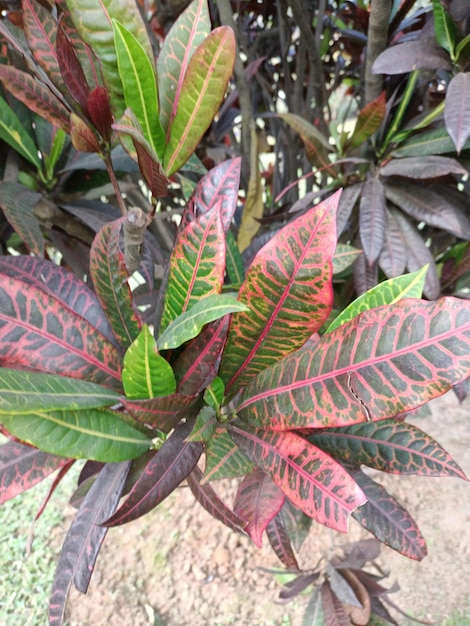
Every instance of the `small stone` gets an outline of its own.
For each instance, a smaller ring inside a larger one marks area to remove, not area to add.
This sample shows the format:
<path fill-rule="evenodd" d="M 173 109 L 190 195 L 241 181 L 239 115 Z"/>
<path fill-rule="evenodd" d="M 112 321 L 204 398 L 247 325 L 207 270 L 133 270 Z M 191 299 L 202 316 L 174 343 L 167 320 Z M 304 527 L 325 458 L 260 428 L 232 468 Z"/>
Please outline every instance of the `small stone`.
<path fill-rule="evenodd" d="M 206 578 L 206 574 L 205 573 L 197 564 L 193 564 L 191 568 L 191 572 L 196 581 L 201 582 Z"/>
<path fill-rule="evenodd" d="M 216 548 L 212 554 L 212 559 L 215 564 L 219 567 L 228 565 L 230 561 L 230 552 L 227 548 L 223 548 L 219 547 L 220 548 Z"/>

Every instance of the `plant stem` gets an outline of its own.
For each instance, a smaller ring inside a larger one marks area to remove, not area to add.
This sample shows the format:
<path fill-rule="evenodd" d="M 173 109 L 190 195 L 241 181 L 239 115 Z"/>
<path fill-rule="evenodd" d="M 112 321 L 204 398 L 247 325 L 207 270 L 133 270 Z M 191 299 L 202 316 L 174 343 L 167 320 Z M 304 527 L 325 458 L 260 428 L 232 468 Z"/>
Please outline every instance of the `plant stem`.
<path fill-rule="evenodd" d="M 122 216 L 124 216 L 127 214 L 127 210 L 119 185 L 117 178 L 114 171 L 110 154 L 109 153 L 102 157 L 105 163 L 108 173 L 108 174 L 114 190 L 119 208 L 121 212 Z"/>
<path fill-rule="evenodd" d="M 392 7 L 392 0 L 371 0 L 368 33 L 368 41 L 366 53 L 365 80 L 365 105 L 379 97 L 383 89 L 383 76 L 380 74 L 372 74 L 372 66 L 376 59 L 387 47 L 390 16 Z"/>

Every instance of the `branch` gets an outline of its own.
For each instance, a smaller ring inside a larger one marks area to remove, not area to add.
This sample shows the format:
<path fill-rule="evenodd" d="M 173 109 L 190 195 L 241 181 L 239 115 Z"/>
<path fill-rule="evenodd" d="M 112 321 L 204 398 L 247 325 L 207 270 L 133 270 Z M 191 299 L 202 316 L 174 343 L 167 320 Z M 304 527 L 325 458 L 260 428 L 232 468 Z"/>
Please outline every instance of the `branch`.
<path fill-rule="evenodd" d="M 368 40 L 366 54 L 365 79 L 365 105 L 379 97 L 383 89 L 383 76 L 380 74 L 372 74 L 372 66 L 378 56 L 386 49 L 388 41 L 389 24 L 392 6 L 392 0 L 371 0 L 368 33 Z"/>

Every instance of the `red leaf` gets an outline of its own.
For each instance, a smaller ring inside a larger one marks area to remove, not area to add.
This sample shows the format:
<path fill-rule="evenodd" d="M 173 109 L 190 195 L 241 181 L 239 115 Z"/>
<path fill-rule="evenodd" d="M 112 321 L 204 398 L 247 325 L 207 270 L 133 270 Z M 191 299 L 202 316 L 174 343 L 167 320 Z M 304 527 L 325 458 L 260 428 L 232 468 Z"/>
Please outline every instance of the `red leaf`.
<path fill-rule="evenodd" d="M 321 327 L 331 311 L 332 297 L 331 279 L 333 255 L 336 247 L 335 212 L 340 196 L 338 192 L 283 228 L 259 251 L 249 269 L 237 299 L 249 307 L 249 311 L 232 315 L 228 338 L 219 374 L 225 380 L 227 389 L 244 385 L 258 373 L 299 347 L 315 332 Z"/>
<path fill-rule="evenodd" d="M 99 153 L 102 151 L 97 137 L 95 133 L 86 122 L 73 112 L 70 116 L 71 130 L 71 140 L 75 149 L 82 152 Z"/>
<path fill-rule="evenodd" d="M 277 485 L 299 509 L 320 523 L 343 532 L 347 531 L 349 517 L 353 510 L 365 502 L 366 498 L 361 490 L 351 478 L 337 462 L 301 437 L 291 432 L 279 433 L 252 428 L 242 429 L 231 424 L 228 431 L 236 443 L 252 462 L 268 474 Z"/>
<path fill-rule="evenodd" d="M 192 473 L 187 476 L 187 482 L 189 487 L 197 500 L 213 517 L 233 530 L 241 532 L 245 532 L 246 522 L 234 512 L 229 509 L 218 496 L 212 487 L 207 483 L 201 484 L 202 473 L 196 465 Z"/>
<path fill-rule="evenodd" d="M 113 118 L 110 106 L 109 98 L 107 90 L 101 86 L 96 86 L 90 93 L 87 100 L 87 110 L 91 121 L 100 134 L 108 141 L 110 141 L 111 137 Z"/>
<path fill-rule="evenodd" d="M 83 379 L 121 390 L 120 376 L 121 358 L 115 347 L 86 320 L 79 314 L 64 305 L 59 299 L 21 279 L 3 276 L 0 287 L 0 364 L 5 365 L 32 368 L 40 371 Z"/>
<path fill-rule="evenodd" d="M 10 441 L 0 446 L 0 504 L 29 489 L 43 480 L 51 473 L 69 463 L 69 459 L 52 455 L 14 441 Z"/>
<path fill-rule="evenodd" d="M 188 443 L 184 441 L 191 431 L 191 424 L 188 422 L 177 427 L 154 457 L 148 462 L 144 471 L 134 485 L 126 501 L 115 514 L 104 522 L 104 526 L 118 526 L 138 518 L 147 513 L 154 508 L 170 494 L 194 469 L 203 450 L 203 445 L 197 441 Z"/>
<path fill-rule="evenodd" d="M 344 426 L 364 421 L 384 419 L 419 406 L 444 393 L 456 383 L 467 377 L 470 366 L 470 303 L 456 298 L 443 298 L 436 302 L 408 299 L 366 311 L 329 334 L 325 335 L 315 344 L 311 342 L 259 375 L 243 392 L 236 412 L 242 419 L 254 425 L 275 430 Z"/>
<path fill-rule="evenodd" d="M 141 321 L 133 306 L 132 294 L 128 283 L 129 275 L 125 264 L 124 255 L 120 247 L 120 234 L 122 225 L 128 216 L 119 219 L 104 225 L 97 234 L 90 249 L 90 274 L 98 297 L 106 313 L 115 335 L 124 349 L 134 341 L 140 331 Z"/>
<path fill-rule="evenodd" d="M 100 473 L 84 500 L 68 532 L 57 564 L 49 606 L 49 626 L 61 626 L 63 622 L 66 600 L 72 580 L 79 591 L 86 593 L 98 554 L 108 529 L 100 525 L 100 521 L 111 514 L 116 508 L 129 470 L 130 462 L 107 464 Z"/>
<path fill-rule="evenodd" d="M 358 114 L 357 121 L 353 132 L 347 143 L 347 148 L 350 150 L 357 148 L 376 132 L 380 127 L 385 116 L 386 110 L 386 95 L 384 91 L 373 101 L 368 103 Z"/>
<path fill-rule="evenodd" d="M 284 502 L 285 498 L 284 494 L 264 471 L 257 469 L 245 477 L 240 484 L 235 498 L 234 507 L 234 512 L 247 522 L 246 531 L 257 546 L 261 548 L 262 542 L 262 535 L 267 526 L 279 512 Z"/>
<path fill-rule="evenodd" d="M 60 25 L 57 30 L 56 44 L 57 58 L 61 74 L 68 91 L 73 98 L 80 106 L 83 112 L 87 113 L 87 105 L 90 89 L 76 52 L 64 32 Z"/>

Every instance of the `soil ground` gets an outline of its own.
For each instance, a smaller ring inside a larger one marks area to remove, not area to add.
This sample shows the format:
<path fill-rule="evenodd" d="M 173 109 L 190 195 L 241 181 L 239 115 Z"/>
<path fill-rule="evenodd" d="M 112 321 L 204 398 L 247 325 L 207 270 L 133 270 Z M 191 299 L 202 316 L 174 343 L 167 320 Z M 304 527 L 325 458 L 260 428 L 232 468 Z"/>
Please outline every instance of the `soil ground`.
<path fill-rule="evenodd" d="M 266 540 L 260 551 L 246 537 L 235 534 L 211 518 L 195 501 L 188 488 L 182 487 L 147 517 L 108 532 L 87 596 L 71 592 L 68 611 L 68 626 L 142 626 L 150 624 L 165 626 L 300 626 L 307 598 L 301 597 L 292 603 L 282 605 L 277 602 L 280 586 L 273 576 L 257 568 L 280 567 Z M 463 625 L 470 615 L 470 483 L 455 478 L 424 478 L 413 476 L 391 476 L 377 473 L 374 477 L 379 479 L 410 512 L 418 523 L 427 541 L 429 554 L 422 562 L 411 561 L 383 547 L 379 562 L 390 574 L 386 582 L 390 587 L 397 581 L 401 589 L 391 596 L 395 603 L 414 616 L 442 625 L 450 615 L 460 609 Z M 432 402 L 431 416 L 414 418 L 414 422 L 443 445 L 470 477 L 470 399 L 460 406 L 453 393 Z M 314 524 L 300 555 L 301 565 L 311 566 L 334 545 L 345 543 L 349 538 Z M 354 539 L 366 536 L 353 519 L 349 533 Z M 409 624 L 406 619 L 393 612 L 399 624 Z M 228 495 L 234 492 L 234 484 L 224 486 Z"/>

